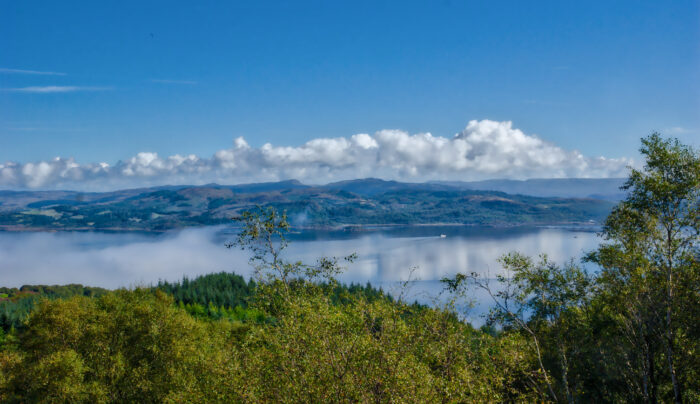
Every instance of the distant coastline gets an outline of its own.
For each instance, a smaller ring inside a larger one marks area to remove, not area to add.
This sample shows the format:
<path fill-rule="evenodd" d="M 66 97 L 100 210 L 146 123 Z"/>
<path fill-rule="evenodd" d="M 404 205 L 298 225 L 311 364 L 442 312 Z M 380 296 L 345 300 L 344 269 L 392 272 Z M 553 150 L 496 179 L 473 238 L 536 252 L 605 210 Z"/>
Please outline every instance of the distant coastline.
<path fill-rule="evenodd" d="M 479 183 L 406 183 L 374 179 L 364 179 L 310 187 L 295 181 L 227 186 L 214 184 L 203 186 L 171 186 L 96 193 L 83 193 L 72 191 L 0 191 L 0 231 L 12 232 L 25 231 L 163 232 L 168 230 L 226 224 L 242 212 L 262 205 L 287 212 L 289 223 L 296 228 L 322 230 L 345 229 L 363 229 L 379 226 L 490 226 L 504 228 L 519 226 L 565 226 L 586 227 L 601 223 L 614 204 L 611 196 L 619 181 L 607 179 L 591 180 L 540 180 L 532 182 L 532 194 L 542 195 L 543 187 L 549 187 L 549 196 L 536 196 L 492 190 L 473 189 L 482 186 L 521 192 L 528 181 L 507 181 Z M 611 197 L 576 197 L 572 195 L 586 195 L 591 192 Z"/>
<path fill-rule="evenodd" d="M 549 228 L 575 231 L 596 232 L 600 231 L 602 227 L 599 223 L 577 222 L 561 222 L 559 223 L 517 223 L 507 224 L 503 223 L 495 224 L 451 223 L 426 223 L 394 224 L 390 223 L 378 224 L 355 224 L 308 226 L 295 226 L 290 229 L 290 233 L 300 233 L 310 231 L 320 231 L 368 233 L 384 230 L 415 227 L 420 228 L 433 227 L 437 228 L 448 227 L 492 228 L 496 229 L 519 228 Z M 218 227 L 226 225 L 218 224 L 210 225 L 188 226 L 175 228 L 150 230 L 141 228 L 116 228 L 64 227 L 60 228 L 48 227 L 27 227 L 12 225 L 0 225 L 0 232 L 7 233 L 19 232 L 26 233 L 57 232 L 84 232 L 107 233 L 128 233 L 159 234 L 192 228 Z M 236 229 L 235 225 L 230 227 L 231 230 Z"/>

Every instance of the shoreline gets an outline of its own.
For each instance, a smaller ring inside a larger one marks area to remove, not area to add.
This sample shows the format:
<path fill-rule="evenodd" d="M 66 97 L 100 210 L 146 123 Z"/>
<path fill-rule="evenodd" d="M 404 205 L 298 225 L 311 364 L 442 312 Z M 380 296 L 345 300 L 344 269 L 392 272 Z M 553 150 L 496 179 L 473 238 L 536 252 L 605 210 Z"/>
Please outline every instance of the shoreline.
<path fill-rule="evenodd" d="M 401 223 L 321 225 L 317 226 L 292 226 L 289 233 L 299 233 L 307 231 L 323 231 L 366 232 L 379 231 L 385 229 L 431 227 L 456 227 L 489 228 L 501 229 L 530 227 L 535 228 L 548 228 L 567 229 L 585 231 L 598 231 L 603 224 L 586 222 L 541 222 L 539 223 L 432 223 L 411 223 L 407 224 Z M 188 229 L 227 226 L 220 224 L 210 224 L 212 225 L 188 226 L 182 226 L 165 229 L 119 228 L 68 227 L 64 228 L 46 227 L 28 227 L 12 225 L 0 225 L 0 233 L 43 233 L 76 232 L 115 233 L 140 233 L 161 234 Z M 236 226 L 228 226 L 227 227 L 235 230 Z"/>

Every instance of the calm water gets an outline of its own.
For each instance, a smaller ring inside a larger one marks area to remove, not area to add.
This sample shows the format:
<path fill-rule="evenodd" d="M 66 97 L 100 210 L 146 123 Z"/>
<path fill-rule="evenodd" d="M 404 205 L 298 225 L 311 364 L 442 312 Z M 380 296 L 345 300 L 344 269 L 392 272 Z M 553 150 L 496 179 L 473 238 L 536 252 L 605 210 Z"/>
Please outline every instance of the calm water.
<path fill-rule="evenodd" d="M 476 272 L 492 277 L 501 270 L 496 260 L 499 256 L 512 250 L 535 256 L 544 252 L 557 262 L 580 257 L 583 252 L 593 250 L 599 241 L 594 232 L 553 228 L 493 228 L 420 226 L 407 228 L 377 229 L 365 232 L 308 232 L 292 235 L 286 257 L 313 263 L 318 256 L 342 256 L 357 253 L 358 261 L 348 266 L 340 280 L 347 282 L 368 282 L 398 294 L 398 284 L 412 273 L 413 285 L 407 294 L 410 298 L 426 302 L 441 291 L 439 279 L 460 272 Z M 248 278 L 251 273 L 246 252 L 225 248 L 224 243 L 232 238 L 223 227 L 213 227 L 183 230 L 159 235 L 114 233 L 0 233 L 0 285 L 19 286 L 23 284 L 57 284 L 78 283 L 111 288 L 151 284 L 161 279 L 176 280 L 185 275 L 191 277 L 216 271 L 234 271 Z"/>

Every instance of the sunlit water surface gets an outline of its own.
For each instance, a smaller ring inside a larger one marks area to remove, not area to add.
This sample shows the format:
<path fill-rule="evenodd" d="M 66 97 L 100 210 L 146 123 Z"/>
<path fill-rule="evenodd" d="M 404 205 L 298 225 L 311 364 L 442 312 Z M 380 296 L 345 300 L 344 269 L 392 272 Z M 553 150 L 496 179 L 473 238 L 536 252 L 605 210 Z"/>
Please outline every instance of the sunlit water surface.
<path fill-rule="evenodd" d="M 580 258 L 584 252 L 593 250 L 600 241 L 594 232 L 556 228 L 501 228 L 416 226 L 357 232 L 338 231 L 332 232 L 310 231 L 291 235 L 286 258 L 312 263 L 320 256 L 342 257 L 356 252 L 358 259 L 348 266 L 339 279 L 344 282 L 371 283 L 396 295 L 400 294 L 402 281 L 412 279 L 411 287 L 402 293 L 409 299 L 431 304 L 441 291 L 440 279 L 461 272 L 476 272 L 491 278 L 502 271 L 496 260 L 504 253 L 516 251 L 533 256 L 544 253 L 557 262 Z M 223 245 L 234 238 L 229 228 L 210 227 L 183 230 L 160 234 L 67 232 L 13 233 L 0 233 L 0 286 L 20 286 L 24 284 L 63 284 L 74 283 L 111 288 L 151 285 L 161 279 L 172 280 L 220 271 L 233 271 L 247 278 L 252 275 L 247 253 L 236 248 L 228 249 Z M 487 307 L 485 294 L 475 292 L 473 297 L 477 305 L 467 317 L 476 322 Z"/>

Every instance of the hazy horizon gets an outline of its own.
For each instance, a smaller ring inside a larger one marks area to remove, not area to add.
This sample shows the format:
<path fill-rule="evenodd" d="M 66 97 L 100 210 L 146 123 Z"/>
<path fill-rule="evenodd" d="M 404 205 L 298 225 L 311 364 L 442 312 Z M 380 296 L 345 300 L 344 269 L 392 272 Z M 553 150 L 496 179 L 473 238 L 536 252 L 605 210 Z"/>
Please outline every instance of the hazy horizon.
<path fill-rule="evenodd" d="M 0 187 L 0 191 L 19 192 L 65 192 L 88 193 L 104 193 L 144 189 L 151 189 L 175 187 L 205 187 L 209 186 L 234 187 L 240 187 L 260 185 L 271 185 L 288 183 L 306 187 L 321 187 L 338 184 L 368 181 L 378 181 L 384 183 L 392 183 L 412 185 L 443 185 L 447 186 L 461 184 L 471 184 L 475 185 L 499 182 L 521 184 L 537 182 L 596 181 L 624 181 L 627 177 L 595 177 L 591 178 L 583 177 L 559 178 L 530 178 L 524 179 L 490 178 L 476 181 L 456 180 L 403 181 L 374 177 L 354 178 L 336 181 L 315 183 L 301 181 L 295 178 L 284 179 L 276 181 L 250 182 L 240 182 L 225 183 L 221 182 L 193 183 L 167 183 L 156 185 L 120 188 L 91 189 L 46 187 L 42 188 L 24 188 Z"/>

